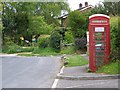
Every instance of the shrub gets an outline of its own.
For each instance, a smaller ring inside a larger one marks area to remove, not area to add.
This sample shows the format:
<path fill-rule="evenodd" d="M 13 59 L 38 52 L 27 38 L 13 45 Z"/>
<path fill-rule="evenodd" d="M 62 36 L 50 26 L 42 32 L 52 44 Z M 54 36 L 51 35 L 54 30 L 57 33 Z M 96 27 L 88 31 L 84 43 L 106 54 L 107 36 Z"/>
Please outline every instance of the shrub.
<path fill-rule="evenodd" d="M 74 42 L 74 38 L 71 32 L 70 31 L 66 31 L 68 32 L 65 32 L 64 42 L 67 44 L 72 43 Z"/>
<path fill-rule="evenodd" d="M 80 50 L 84 48 L 86 44 L 86 41 L 84 40 L 87 40 L 82 38 L 86 37 L 86 29 L 87 31 L 86 27 L 88 27 L 88 19 L 87 21 L 88 16 L 87 13 L 81 13 L 78 11 L 74 11 L 70 13 L 68 17 L 68 25 L 71 29 L 69 30 L 71 30 L 75 40 L 75 48 L 76 50 Z M 82 39 L 79 39 L 80 38 Z"/>
<path fill-rule="evenodd" d="M 50 46 L 49 45 L 49 37 L 51 36 L 47 35 L 43 35 L 39 36 L 39 37 L 37 41 L 38 45 L 38 47 L 43 48 Z"/>
<path fill-rule="evenodd" d="M 50 46 L 56 50 L 58 53 L 60 51 L 61 45 L 62 35 L 60 34 L 60 30 L 57 28 L 55 28 L 55 29 L 52 33 L 50 37 Z"/>
<path fill-rule="evenodd" d="M 33 47 L 29 47 L 23 48 L 19 46 L 14 43 L 15 44 L 7 45 L 3 46 L 2 51 L 3 53 L 7 53 L 11 54 L 14 53 L 27 52 L 31 52 L 35 49 Z"/>
<path fill-rule="evenodd" d="M 120 25 L 120 21 L 118 23 L 116 19 L 118 19 L 118 17 L 115 18 L 115 17 L 112 17 L 111 20 L 112 22 L 111 22 L 111 58 L 112 58 L 112 60 L 120 60 L 120 52 L 119 51 L 120 51 L 120 31 L 118 25 Z M 115 20 L 112 19 L 115 19 Z M 120 18 L 119 18 L 120 19 Z M 116 20 L 116 21 L 115 20 Z"/>
<path fill-rule="evenodd" d="M 9 37 L 5 37 L 5 42 L 3 46 L 2 47 L 2 52 L 5 53 L 13 53 L 26 52 L 31 52 L 35 49 L 33 47 L 29 47 L 23 48 L 20 46 L 14 43 Z"/>
<path fill-rule="evenodd" d="M 87 41 L 86 38 L 76 38 L 75 41 L 75 49 L 77 50 L 81 50 L 85 48 L 86 48 Z"/>
<path fill-rule="evenodd" d="M 86 18 L 85 14 L 83 14 L 78 11 L 74 11 L 70 13 L 68 17 L 68 26 L 72 28 L 71 29 L 72 33 L 75 38 L 82 37 L 85 35 L 86 31 L 85 26 L 86 28 Z"/>
<path fill-rule="evenodd" d="M 13 44 L 9 45 L 3 46 L 2 51 L 4 53 L 12 53 L 21 52 L 21 50 L 20 46 L 19 46 L 15 44 Z"/>
<path fill-rule="evenodd" d="M 60 53 L 63 54 L 74 54 L 75 53 L 75 49 L 74 46 L 66 46 L 68 47 L 64 47 L 61 51 Z"/>

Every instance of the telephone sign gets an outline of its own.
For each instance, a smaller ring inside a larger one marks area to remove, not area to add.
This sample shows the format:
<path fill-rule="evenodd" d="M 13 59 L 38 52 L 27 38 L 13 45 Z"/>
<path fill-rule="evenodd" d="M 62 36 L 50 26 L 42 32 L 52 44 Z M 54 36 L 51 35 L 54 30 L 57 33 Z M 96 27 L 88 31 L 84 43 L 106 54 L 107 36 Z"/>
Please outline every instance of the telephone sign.
<path fill-rule="evenodd" d="M 97 69 L 105 64 L 107 64 L 109 62 L 110 50 L 110 20 L 109 22 L 110 17 L 106 15 L 102 14 L 95 14 L 89 17 L 89 67 L 92 72 L 95 72 Z"/>
<path fill-rule="evenodd" d="M 95 32 L 104 32 L 104 27 L 95 27 Z"/>

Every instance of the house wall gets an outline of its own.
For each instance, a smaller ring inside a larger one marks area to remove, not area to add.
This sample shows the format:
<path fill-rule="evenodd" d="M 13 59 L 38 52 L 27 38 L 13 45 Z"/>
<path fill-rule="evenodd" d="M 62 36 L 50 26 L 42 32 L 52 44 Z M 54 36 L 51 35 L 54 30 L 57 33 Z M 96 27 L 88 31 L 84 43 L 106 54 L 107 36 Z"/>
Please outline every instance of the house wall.
<path fill-rule="evenodd" d="M 67 24 L 67 18 L 66 18 L 64 19 L 63 20 L 63 27 L 67 27 L 68 22 Z"/>
<path fill-rule="evenodd" d="M 62 18 L 62 27 L 67 27 L 68 22 L 67 17 L 66 18 Z M 82 10 L 78 10 L 81 12 L 87 12 L 87 11 L 92 9 L 92 7 L 89 7 L 89 8 Z"/>

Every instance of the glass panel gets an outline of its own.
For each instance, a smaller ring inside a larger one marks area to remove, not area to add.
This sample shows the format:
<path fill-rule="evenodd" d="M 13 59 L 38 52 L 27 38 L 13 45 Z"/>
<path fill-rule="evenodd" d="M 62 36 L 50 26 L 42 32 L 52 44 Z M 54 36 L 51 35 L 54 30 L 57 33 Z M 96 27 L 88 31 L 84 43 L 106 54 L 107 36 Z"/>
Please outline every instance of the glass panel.
<path fill-rule="evenodd" d="M 104 64 L 104 59 L 105 59 L 105 45 L 106 45 L 106 38 L 105 38 L 106 37 L 106 33 L 105 32 L 106 30 L 104 30 L 104 32 L 102 30 L 95 30 L 100 32 L 94 32 L 96 34 L 94 35 L 94 40 L 95 40 L 95 58 L 96 58 L 96 65 L 97 67 L 102 66 Z M 101 31 L 101 32 L 100 31 Z"/>
<path fill-rule="evenodd" d="M 104 63 L 104 57 L 96 57 L 96 66 L 98 67 L 103 65 Z"/>
<path fill-rule="evenodd" d="M 105 56 L 105 53 L 103 52 L 96 52 L 96 56 Z"/>
<path fill-rule="evenodd" d="M 102 33 L 98 32 L 97 33 L 96 31 L 95 36 L 102 36 Z"/>

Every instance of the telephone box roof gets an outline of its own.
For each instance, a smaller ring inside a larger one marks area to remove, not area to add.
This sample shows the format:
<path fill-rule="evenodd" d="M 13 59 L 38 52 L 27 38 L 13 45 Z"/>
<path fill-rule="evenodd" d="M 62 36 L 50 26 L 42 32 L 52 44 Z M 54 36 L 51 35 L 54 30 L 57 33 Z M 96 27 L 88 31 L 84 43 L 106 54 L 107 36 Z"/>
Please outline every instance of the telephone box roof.
<path fill-rule="evenodd" d="M 109 16 L 102 14 L 96 14 L 89 16 L 89 20 L 90 19 L 96 16 L 102 16 L 107 18 L 111 18 Z"/>

